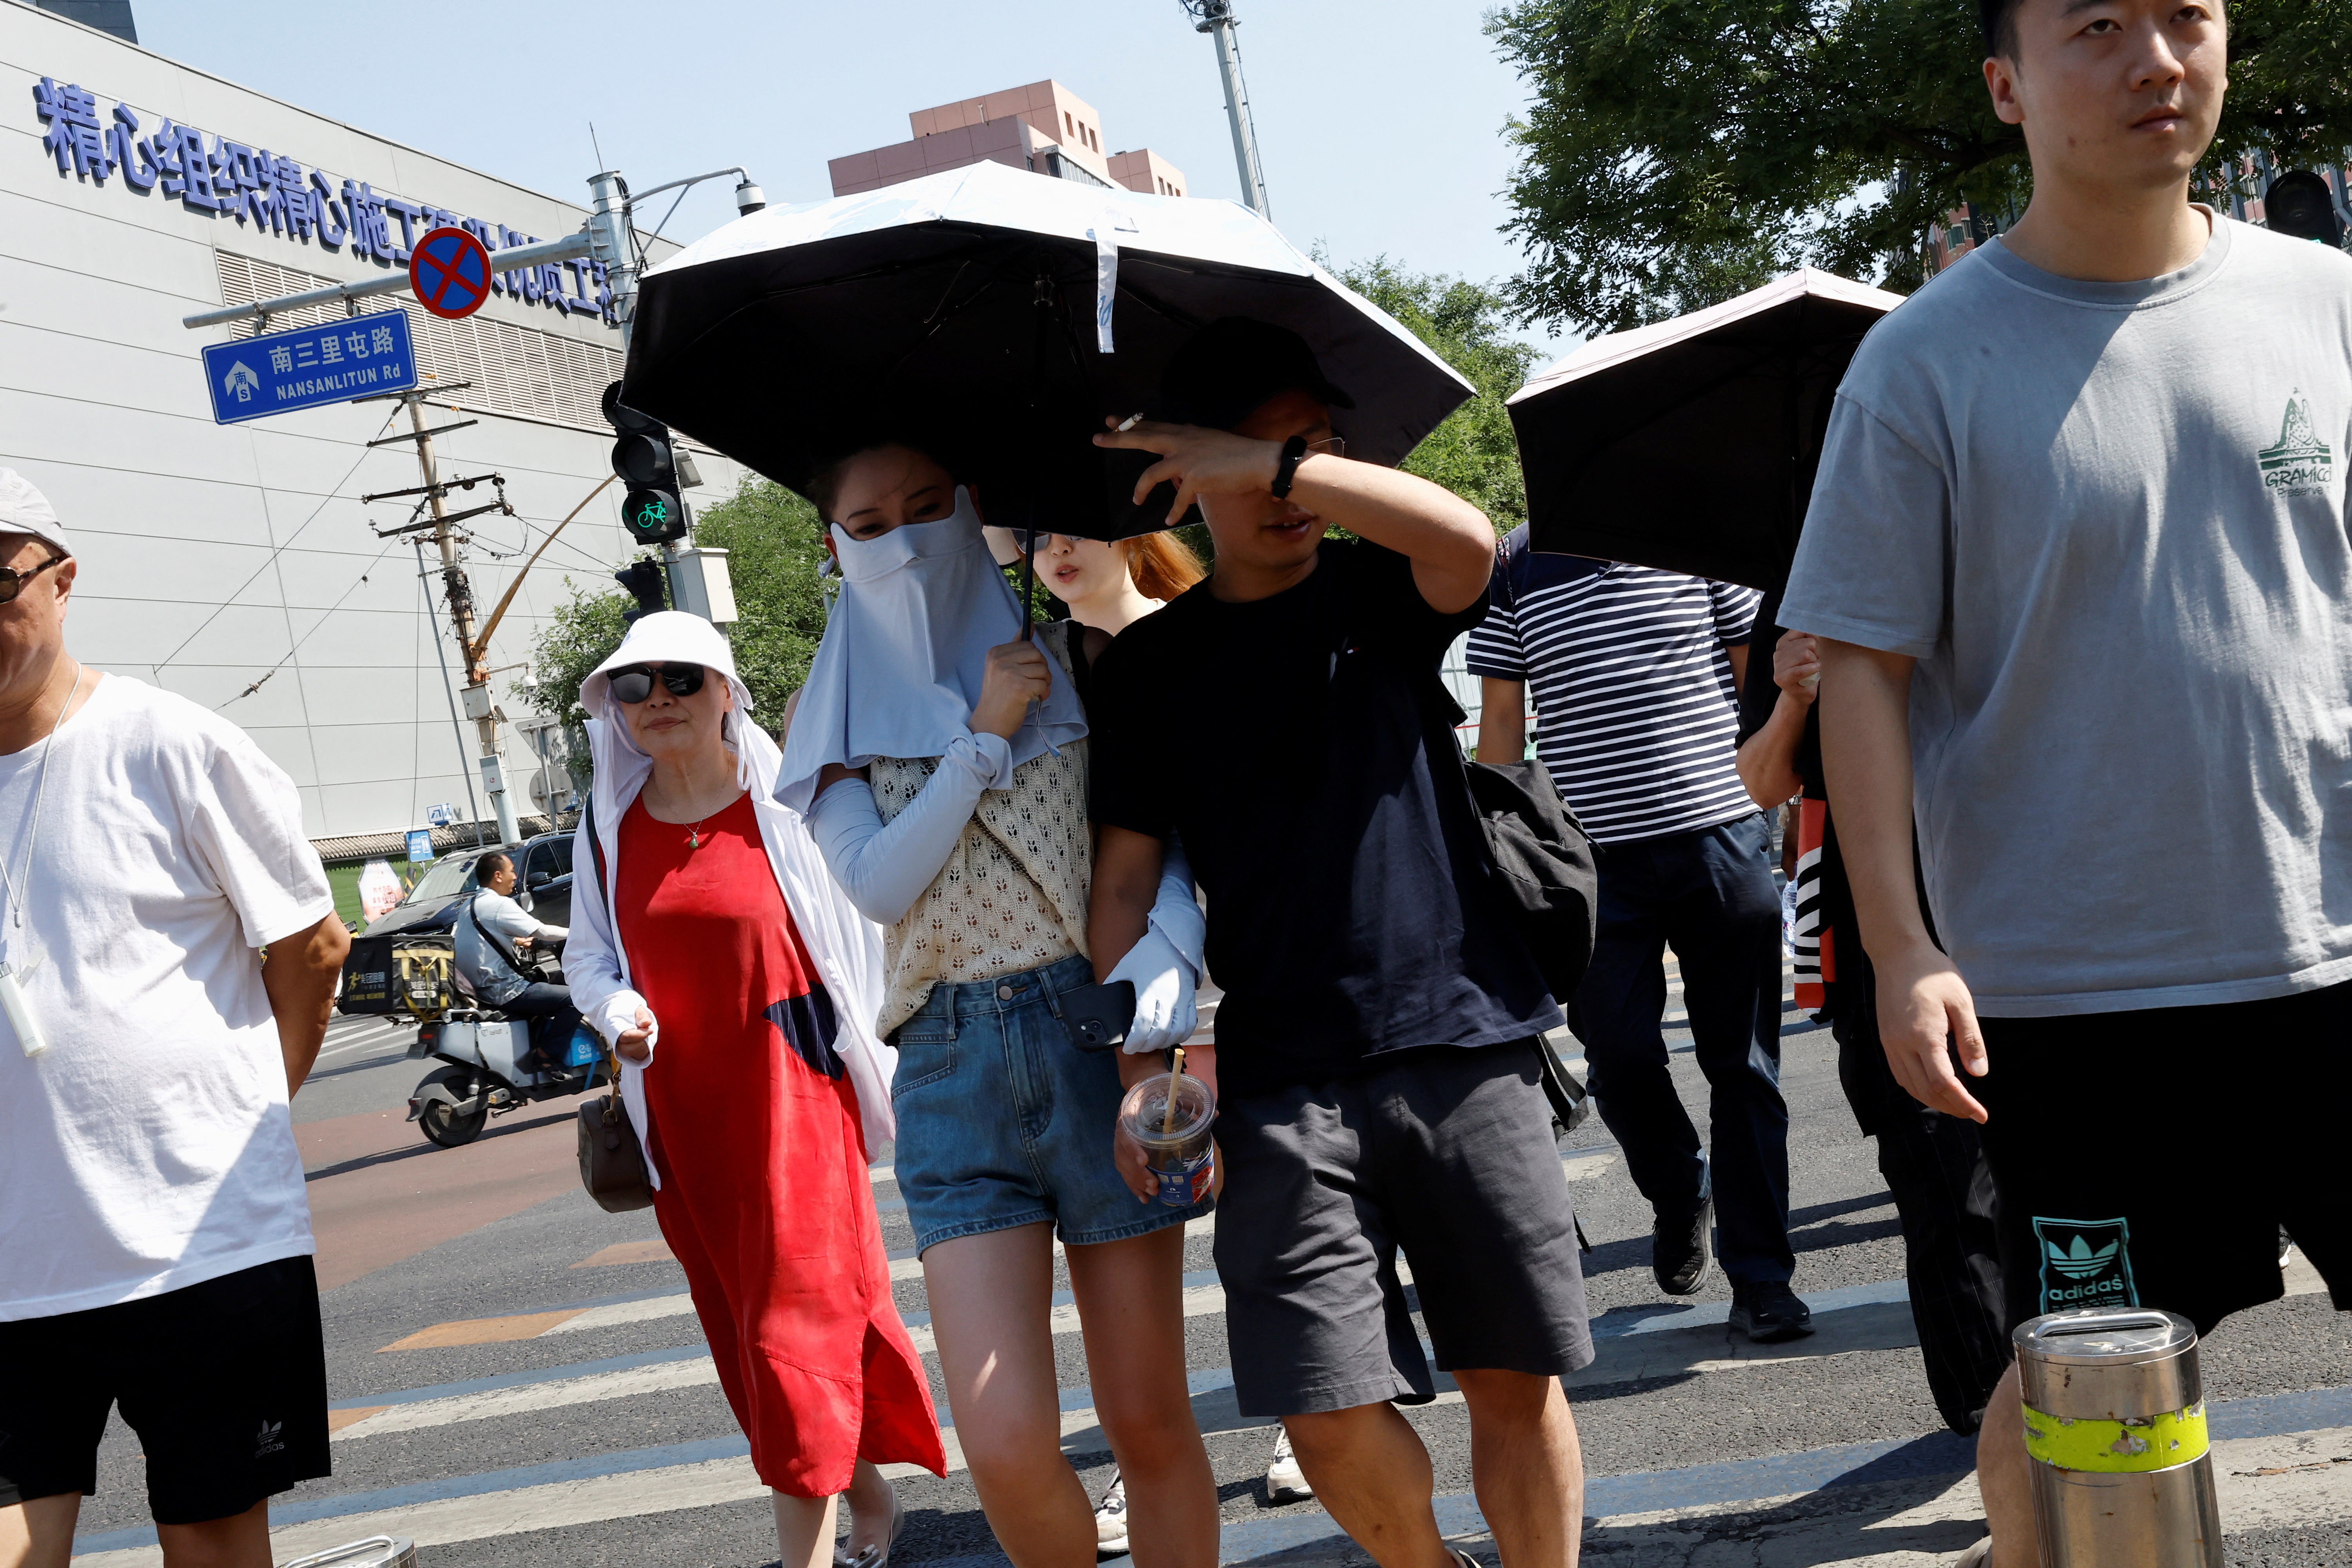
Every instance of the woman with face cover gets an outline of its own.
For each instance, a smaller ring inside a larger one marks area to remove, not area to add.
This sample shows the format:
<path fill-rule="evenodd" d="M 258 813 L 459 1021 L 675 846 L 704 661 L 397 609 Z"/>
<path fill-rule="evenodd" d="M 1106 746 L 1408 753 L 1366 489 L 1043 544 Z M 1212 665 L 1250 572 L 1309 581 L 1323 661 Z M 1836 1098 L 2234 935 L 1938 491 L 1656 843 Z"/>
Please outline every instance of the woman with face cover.
<path fill-rule="evenodd" d="M 897 1173 L 920 1254 L 945 1384 L 961 1447 L 990 1523 L 1016 1568 L 1085 1568 L 1095 1561 L 1097 1531 L 1088 1500 L 1061 1451 L 1052 1313 L 1055 1234 L 1063 1242 L 1100 1422 L 1127 1481 L 1139 1568 L 1213 1568 L 1219 1533 L 1214 1484 L 1189 1401 L 1181 1310 L 1183 1220 L 1201 1211 L 1138 1204 L 1106 1152 L 1121 1092 L 1116 1055 L 1077 1049 L 1059 1017 L 1060 999 L 1095 981 L 1084 942 L 1092 851 L 1087 811 L 1086 719 L 1074 677 L 1087 666 L 1086 628 L 1069 621 L 1021 637 L 1027 618 L 989 552 L 973 496 L 929 453 L 894 440 L 849 452 L 812 484 L 844 585 L 791 723 L 777 795 L 807 807 L 812 835 L 854 902 L 884 928 L 885 993 L 876 1027 L 896 1048 Z M 1202 926 L 1186 874 L 1165 886 L 1144 954 L 1108 978 L 1134 981 L 1139 1005 L 1125 1048 L 1156 1052 L 1191 1034 Z"/>
<path fill-rule="evenodd" d="M 815 1568 L 833 1556 L 835 1496 L 851 1495 L 850 1562 L 882 1568 L 904 1514 L 876 1465 L 905 1460 L 943 1474 L 946 1461 L 924 1371 L 897 1310 L 867 1172 L 867 1143 L 890 1141 L 889 1054 L 869 1027 L 881 995 L 880 938 L 828 876 L 799 815 L 772 798 L 780 752 L 747 717 L 751 704 L 725 637 L 698 616 L 667 611 L 644 616 L 582 688 L 595 768 L 591 800 L 574 841 L 581 885 L 563 965 L 575 1005 L 623 1058 L 623 1099 L 645 1148 L 661 1232 L 683 1268 L 725 1393 L 773 1499 L 782 1568 Z"/>

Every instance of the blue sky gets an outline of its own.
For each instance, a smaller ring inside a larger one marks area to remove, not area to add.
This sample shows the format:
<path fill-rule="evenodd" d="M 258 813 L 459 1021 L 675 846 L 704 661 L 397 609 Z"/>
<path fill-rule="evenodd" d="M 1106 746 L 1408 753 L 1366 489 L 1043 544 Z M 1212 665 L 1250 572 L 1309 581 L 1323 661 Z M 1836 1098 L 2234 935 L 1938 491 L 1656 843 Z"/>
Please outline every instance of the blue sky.
<path fill-rule="evenodd" d="M 597 162 L 588 130 L 593 119 L 605 160 L 641 188 L 732 163 L 749 166 L 773 203 L 826 198 L 826 159 L 908 137 L 908 110 L 1052 77 L 1098 108 L 1108 149 L 1150 146 L 1183 169 L 1196 195 L 1239 195 L 1212 40 L 1194 32 L 1177 0 L 1057 0 L 1011 7 L 953 0 L 683 0 L 509 5 L 421 0 L 367 5 L 286 0 L 133 0 L 142 43 L 167 56 L 462 163 L 581 202 Z M 1382 254 L 1415 269 L 1496 279 L 1517 269 L 1519 253 L 1500 233 L 1511 154 L 1500 133 L 1527 95 L 1482 32 L 1485 0 L 1238 0 L 1241 44 L 1276 222 L 1301 247 L 1322 243 L 1341 264 Z M 733 216 L 726 183 L 715 182 L 689 195 L 667 232 L 688 239 Z"/>

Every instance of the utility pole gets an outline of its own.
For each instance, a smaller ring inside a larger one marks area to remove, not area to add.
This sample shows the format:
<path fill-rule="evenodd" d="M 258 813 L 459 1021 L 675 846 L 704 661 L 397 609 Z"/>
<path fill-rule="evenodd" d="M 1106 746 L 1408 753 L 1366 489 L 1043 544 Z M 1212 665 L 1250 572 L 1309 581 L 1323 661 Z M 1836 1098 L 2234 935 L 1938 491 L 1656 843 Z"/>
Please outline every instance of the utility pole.
<path fill-rule="evenodd" d="M 1194 18 L 1196 31 L 1212 34 L 1215 41 L 1244 202 L 1262 217 L 1272 220 L 1234 31 L 1238 25 L 1231 0 L 1181 0 L 1187 13 Z"/>
<path fill-rule="evenodd" d="M 362 502 L 421 494 L 431 519 L 381 531 L 385 536 L 429 532 L 439 556 L 445 599 L 465 668 L 462 697 L 465 716 L 475 723 L 480 751 L 476 761 L 502 845 L 520 841 L 517 816 L 507 786 L 499 742 L 499 713 L 489 682 L 485 639 L 477 637 L 475 601 L 458 551 L 457 523 L 492 510 L 512 516 L 512 508 L 504 499 L 502 477 L 495 474 L 442 481 L 432 437 L 478 423 L 470 419 L 428 428 L 422 411 L 430 395 L 465 390 L 466 384 L 395 394 L 407 409 L 411 431 L 385 437 L 371 445 L 415 442 L 424 483 L 415 489 L 362 496 Z M 469 488 L 487 479 L 495 485 L 498 500 L 452 514 L 445 503 L 450 489 Z"/>

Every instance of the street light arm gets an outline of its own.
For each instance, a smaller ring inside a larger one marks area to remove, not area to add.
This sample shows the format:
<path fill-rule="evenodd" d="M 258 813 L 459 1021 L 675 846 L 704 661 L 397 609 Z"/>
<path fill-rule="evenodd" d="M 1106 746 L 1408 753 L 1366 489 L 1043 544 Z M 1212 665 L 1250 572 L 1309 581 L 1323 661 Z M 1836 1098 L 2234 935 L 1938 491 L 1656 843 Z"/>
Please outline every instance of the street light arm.
<path fill-rule="evenodd" d="M 614 477 L 608 475 L 550 532 L 517 574 L 472 644 L 466 648 L 466 661 L 469 670 L 479 666 L 486 654 L 488 644 L 528 573 L 560 532 L 599 494 L 613 482 Z"/>

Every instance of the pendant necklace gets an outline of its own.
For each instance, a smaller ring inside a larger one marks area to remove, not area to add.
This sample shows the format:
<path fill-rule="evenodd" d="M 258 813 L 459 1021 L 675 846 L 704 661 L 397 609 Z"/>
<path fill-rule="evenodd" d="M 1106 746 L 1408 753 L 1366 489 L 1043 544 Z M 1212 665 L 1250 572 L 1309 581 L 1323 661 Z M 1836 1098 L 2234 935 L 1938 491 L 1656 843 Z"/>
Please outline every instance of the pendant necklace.
<path fill-rule="evenodd" d="M 700 844 L 699 827 L 709 819 L 707 817 L 690 826 L 688 842 L 690 850 L 698 848 Z"/>

